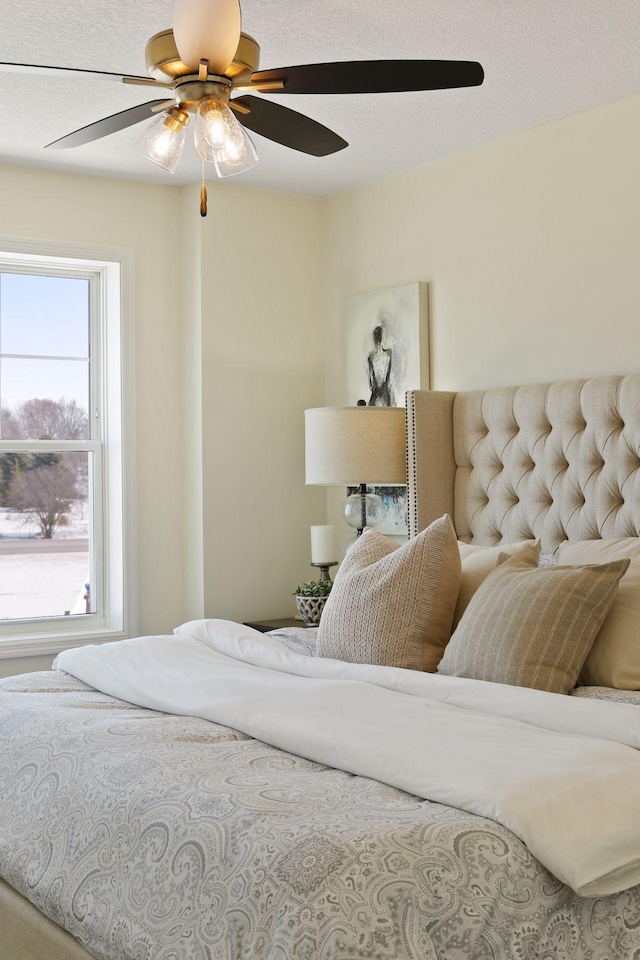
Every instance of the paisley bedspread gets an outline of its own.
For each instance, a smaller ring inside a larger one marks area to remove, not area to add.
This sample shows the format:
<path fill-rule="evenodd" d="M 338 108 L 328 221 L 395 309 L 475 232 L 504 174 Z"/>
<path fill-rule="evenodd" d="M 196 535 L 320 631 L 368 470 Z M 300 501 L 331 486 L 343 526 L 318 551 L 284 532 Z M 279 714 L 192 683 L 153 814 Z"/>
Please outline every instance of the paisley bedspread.
<path fill-rule="evenodd" d="M 513 960 L 640 960 L 640 886 L 608 898 L 579 898 L 542 868 L 519 839 L 495 822 L 411 796 L 393 788 L 293 756 L 208 721 L 162 714 L 118 701 L 59 671 L 0 680 L 0 875 L 54 921 L 69 931 L 99 960 Z M 580 694 L 640 703 L 640 694 L 617 694 L 596 687 Z"/>

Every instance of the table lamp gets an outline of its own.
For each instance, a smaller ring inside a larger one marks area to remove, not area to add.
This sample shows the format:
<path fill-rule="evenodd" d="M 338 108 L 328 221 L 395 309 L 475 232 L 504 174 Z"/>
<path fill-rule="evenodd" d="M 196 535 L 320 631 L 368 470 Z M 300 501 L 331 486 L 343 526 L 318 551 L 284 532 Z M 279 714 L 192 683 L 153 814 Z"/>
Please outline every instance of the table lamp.
<path fill-rule="evenodd" d="M 306 483 L 314 485 L 358 486 L 359 493 L 348 498 L 344 506 L 345 519 L 360 535 L 366 527 L 381 522 L 384 515 L 384 507 L 379 497 L 367 493 L 367 485 L 406 485 L 406 434 L 405 411 L 402 407 L 357 406 L 313 408 L 305 411 L 306 465 Z"/>

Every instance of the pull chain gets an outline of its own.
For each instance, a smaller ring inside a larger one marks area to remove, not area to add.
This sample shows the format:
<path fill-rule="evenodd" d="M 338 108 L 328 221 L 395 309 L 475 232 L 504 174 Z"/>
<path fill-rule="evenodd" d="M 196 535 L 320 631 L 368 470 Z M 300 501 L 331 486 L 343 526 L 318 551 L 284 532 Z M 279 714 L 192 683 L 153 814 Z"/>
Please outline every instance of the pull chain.
<path fill-rule="evenodd" d="M 207 191 L 205 183 L 205 163 L 202 159 L 202 176 L 200 196 L 200 214 L 203 218 L 207 216 Z"/>

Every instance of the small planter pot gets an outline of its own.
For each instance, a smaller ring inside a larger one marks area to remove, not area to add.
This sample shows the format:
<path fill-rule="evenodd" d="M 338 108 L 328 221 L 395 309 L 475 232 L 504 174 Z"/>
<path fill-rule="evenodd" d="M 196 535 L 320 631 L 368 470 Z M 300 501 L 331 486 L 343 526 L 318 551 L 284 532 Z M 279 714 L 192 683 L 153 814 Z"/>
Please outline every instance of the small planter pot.
<path fill-rule="evenodd" d="M 327 597 L 310 597 L 296 596 L 296 602 L 298 610 L 304 622 L 310 626 L 317 626 L 320 622 L 321 617 Z"/>

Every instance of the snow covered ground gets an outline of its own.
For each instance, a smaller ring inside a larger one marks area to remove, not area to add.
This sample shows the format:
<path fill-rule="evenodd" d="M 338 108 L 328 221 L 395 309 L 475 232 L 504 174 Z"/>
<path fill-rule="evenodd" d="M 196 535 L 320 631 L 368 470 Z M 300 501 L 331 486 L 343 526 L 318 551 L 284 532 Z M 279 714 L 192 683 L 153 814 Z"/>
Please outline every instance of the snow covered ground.
<path fill-rule="evenodd" d="M 38 539 L 39 532 L 36 525 L 25 521 L 22 515 L 0 508 L 0 620 L 58 616 L 62 617 L 67 613 L 80 613 L 85 611 L 83 596 L 90 566 L 89 553 L 88 526 L 85 511 L 75 510 L 68 526 L 59 528 L 53 540 Z"/>
<path fill-rule="evenodd" d="M 32 553 L 4 554 L 0 543 L 0 619 L 62 616 L 73 611 L 84 592 L 84 584 L 88 578 L 89 560 L 88 549 L 84 551 L 57 553 L 38 551 L 38 545 L 50 543 L 46 541 L 32 541 L 34 548 Z M 80 602 L 79 612 L 84 612 L 84 603 Z"/>

